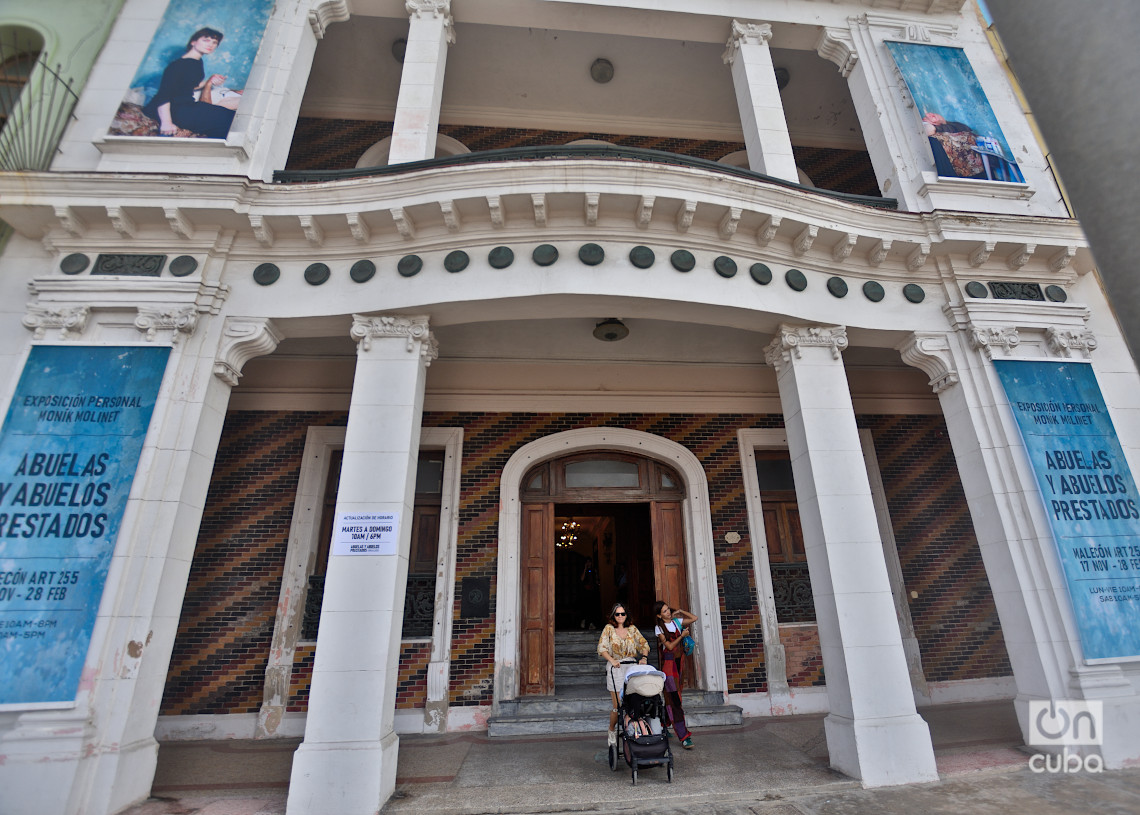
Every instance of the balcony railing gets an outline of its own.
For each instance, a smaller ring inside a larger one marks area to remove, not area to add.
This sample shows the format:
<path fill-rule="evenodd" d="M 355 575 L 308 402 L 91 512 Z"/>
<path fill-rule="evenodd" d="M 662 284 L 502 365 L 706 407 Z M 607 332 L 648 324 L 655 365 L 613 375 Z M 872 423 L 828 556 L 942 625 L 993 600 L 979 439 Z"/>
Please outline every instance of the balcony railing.
<path fill-rule="evenodd" d="M 727 165 L 705 159 L 650 149 L 599 145 L 517 147 L 460 154 L 421 161 L 373 167 L 335 170 L 306 170 L 278 171 L 274 173 L 274 182 L 285 184 L 326 182 L 412 173 L 431 169 L 487 163 L 526 161 L 599 159 L 648 163 L 693 168 L 772 184 L 792 189 L 818 194 L 849 203 L 883 209 L 897 209 L 897 200 L 875 196 L 856 195 L 812 187 L 772 177 L 744 168 Z"/>

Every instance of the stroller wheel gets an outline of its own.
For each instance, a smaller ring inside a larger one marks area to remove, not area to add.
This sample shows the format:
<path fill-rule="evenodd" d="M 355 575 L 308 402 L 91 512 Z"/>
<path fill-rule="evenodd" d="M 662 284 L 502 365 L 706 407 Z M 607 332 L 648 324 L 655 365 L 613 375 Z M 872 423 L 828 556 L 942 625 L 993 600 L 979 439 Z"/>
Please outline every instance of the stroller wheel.
<path fill-rule="evenodd" d="M 616 771 L 618 764 L 618 749 L 616 745 L 609 745 L 608 750 L 608 760 L 610 771 Z"/>
<path fill-rule="evenodd" d="M 672 783 L 674 778 L 674 769 L 671 763 L 667 767 L 667 779 L 668 783 Z"/>

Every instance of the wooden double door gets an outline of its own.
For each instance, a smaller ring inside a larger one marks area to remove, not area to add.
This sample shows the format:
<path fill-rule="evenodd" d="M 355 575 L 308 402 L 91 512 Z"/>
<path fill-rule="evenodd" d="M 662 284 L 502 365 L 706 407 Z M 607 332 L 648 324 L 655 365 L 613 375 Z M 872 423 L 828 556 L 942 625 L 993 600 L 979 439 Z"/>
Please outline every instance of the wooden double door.
<path fill-rule="evenodd" d="M 670 468 L 651 460 L 628 456 L 583 454 L 540 465 L 524 481 L 520 550 L 521 603 L 520 688 L 521 695 L 551 695 L 554 691 L 554 634 L 557 622 L 571 628 L 578 617 L 600 629 L 614 599 L 627 605 L 641 632 L 653 642 L 652 603 L 658 598 L 674 606 L 688 607 L 682 493 L 679 480 Z M 581 593 L 583 614 L 567 615 L 565 597 L 559 602 L 557 586 L 565 594 L 574 583 L 588 578 L 588 567 L 578 574 L 556 576 L 556 562 L 566 564 L 570 559 L 556 556 L 559 547 L 578 547 L 579 555 L 573 560 L 575 573 L 581 563 L 591 562 L 600 579 L 596 591 Z M 606 473 L 605 462 L 624 466 L 626 473 L 619 478 Z M 575 477 L 575 463 L 583 463 L 601 472 Z M 583 530 L 586 542 L 567 540 L 574 532 Z M 613 523 L 596 523 L 602 517 Z"/>

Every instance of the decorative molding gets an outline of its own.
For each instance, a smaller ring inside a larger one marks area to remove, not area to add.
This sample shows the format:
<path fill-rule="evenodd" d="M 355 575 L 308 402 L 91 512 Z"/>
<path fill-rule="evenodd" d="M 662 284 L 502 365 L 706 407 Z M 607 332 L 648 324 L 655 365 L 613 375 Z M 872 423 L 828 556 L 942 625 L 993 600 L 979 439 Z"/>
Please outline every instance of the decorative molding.
<path fill-rule="evenodd" d="M 240 318 L 230 317 L 225 320 L 221 345 L 215 359 L 213 371 L 215 375 L 232 387 L 237 385 L 244 364 L 254 357 L 270 354 L 274 351 L 284 336 L 275 326 L 272 321 L 266 318 Z"/>
<path fill-rule="evenodd" d="M 758 229 L 756 238 L 757 244 L 761 247 L 767 247 L 776 234 L 782 221 L 782 216 L 769 214 Z"/>
<path fill-rule="evenodd" d="M 123 238 L 134 238 L 137 232 L 137 225 L 121 206 L 109 206 L 105 209 L 115 231 Z"/>
<path fill-rule="evenodd" d="M 147 342 L 152 342 L 155 338 L 157 331 L 162 330 L 173 331 L 172 343 L 177 343 L 182 335 L 191 336 L 196 329 L 198 322 L 198 311 L 196 307 L 189 306 L 178 309 L 159 310 L 140 306 L 138 310 L 138 315 L 134 321 L 135 328 L 142 332 Z"/>
<path fill-rule="evenodd" d="M 429 318 L 425 316 L 409 317 L 388 315 L 370 316 L 354 314 L 350 335 L 364 353 L 370 351 L 373 339 L 382 338 L 405 338 L 407 352 L 414 352 L 418 343 L 425 367 L 430 366 L 431 362 L 438 357 L 438 343 L 430 331 Z"/>
<path fill-rule="evenodd" d="M 1068 245 L 1063 248 L 1048 258 L 1048 265 L 1051 271 L 1056 272 L 1060 272 L 1069 267 L 1072 260 L 1075 257 L 1078 247 L 1074 245 Z"/>
<path fill-rule="evenodd" d="M 600 193 L 594 192 L 585 193 L 585 221 L 586 225 L 592 227 L 597 225 L 599 212 Z"/>
<path fill-rule="evenodd" d="M 846 233 L 840 237 L 832 249 L 832 258 L 837 262 L 842 262 L 849 258 L 853 251 L 857 243 L 858 235 L 853 233 Z"/>
<path fill-rule="evenodd" d="M 867 255 L 867 260 L 870 265 L 877 267 L 881 265 L 888 255 L 893 243 L 891 239 L 879 239 Z"/>
<path fill-rule="evenodd" d="M 408 213 L 401 207 L 397 207 L 389 210 L 398 231 L 400 235 L 406 239 L 410 240 L 415 238 L 416 229 L 414 221 Z"/>
<path fill-rule="evenodd" d="M 970 344 L 973 349 L 982 351 L 988 359 L 993 359 L 993 348 L 1002 348 L 1005 355 L 1009 355 L 1020 343 L 1020 337 L 1016 328 L 1012 327 L 977 327 L 971 324 L 968 329 L 968 335 Z"/>
<path fill-rule="evenodd" d="M 812 225 L 807 225 L 794 239 L 792 245 L 793 251 L 796 256 L 802 256 L 810 250 L 818 234 L 819 227 Z"/>
<path fill-rule="evenodd" d="M 996 241 L 987 240 L 978 244 L 978 246 L 969 253 L 969 263 L 971 267 L 978 268 L 985 264 L 996 247 Z"/>
<path fill-rule="evenodd" d="M 531 196 L 531 201 L 534 218 L 535 226 L 541 228 L 547 226 L 547 216 L 546 197 L 544 193 L 533 193 Z"/>
<path fill-rule="evenodd" d="M 349 21 L 350 17 L 350 12 L 347 0 L 326 0 L 321 5 L 309 11 L 308 22 L 317 40 L 323 39 L 327 27 L 333 23 Z"/>
<path fill-rule="evenodd" d="M 1006 259 L 1007 266 L 1011 271 L 1016 271 L 1022 268 L 1028 261 L 1036 249 L 1036 244 L 1025 243 L 1018 246 Z"/>
<path fill-rule="evenodd" d="M 729 239 L 736 233 L 742 214 L 742 208 L 738 207 L 730 207 L 722 218 L 718 226 L 718 232 L 721 238 L 725 240 Z"/>
<path fill-rule="evenodd" d="M 816 44 L 816 50 L 819 56 L 836 64 L 842 77 L 847 78 L 857 63 L 859 57 L 855 50 L 853 38 L 849 30 L 844 29 L 824 27 Z"/>
<path fill-rule="evenodd" d="M 731 32 L 726 45 L 726 50 L 722 56 L 723 61 L 727 64 L 731 64 L 735 61 L 736 55 L 743 46 L 749 43 L 760 46 L 767 46 L 772 36 L 772 28 L 770 24 L 732 19 Z"/>
<path fill-rule="evenodd" d="M 504 213 L 502 206 L 501 196 L 496 195 L 486 197 L 489 210 L 491 223 L 492 227 L 498 229 L 503 228 L 505 224 Z"/>
<path fill-rule="evenodd" d="M 323 246 L 325 238 L 323 230 L 313 215 L 297 215 L 298 219 L 306 238 L 310 245 L 316 248 Z"/>
<path fill-rule="evenodd" d="M 930 377 L 929 384 L 935 394 L 939 394 L 943 391 L 959 383 L 960 377 L 954 367 L 948 339 L 945 334 L 915 332 L 896 347 L 906 364 L 920 369 Z"/>
<path fill-rule="evenodd" d="M 191 240 L 194 236 L 195 228 L 180 208 L 176 207 L 164 207 L 164 215 L 173 232 L 178 236 L 184 239 Z"/>
<path fill-rule="evenodd" d="M 259 244 L 266 248 L 272 248 L 275 238 L 274 233 L 265 216 L 249 214 L 248 218 L 255 237 Z"/>
<path fill-rule="evenodd" d="M 358 243 L 363 244 L 368 243 L 371 237 L 370 229 L 362 214 L 358 212 L 350 212 L 345 214 L 346 220 L 350 231 L 353 237 Z"/>
<path fill-rule="evenodd" d="M 1098 342 L 1094 333 L 1087 330 L 1076 330 L 1068 328 L 1049 327 L 1045 333 L 1047 345 L 1054 355 L 1061 357 L 1069 358 L 1073 356 L 1073 352 L 1080 352 L 1084 358 L 1090 357 L 1092 351 L 1098 347 Z"/>
<path fill-rule="evenodd" d="M 697 202 L 693 200 L 685 200 L 677 213 L 676 227 L 679 232 L 687 232 L 690 228 L 693 222 L 697 207 Z"/>
<path fill-rule="evenodd" d="M 455 233 L 459 231 L 462 225 L 460 213 L 452 200 L 440 200 L 439 205 L 446 226 L 449 232 Z"/>
<path fill-rule="evenodd" d="M 54 212 L 55 216 L 62 228 L 70 235 L 77 238 L 83 237 L 87 228 L 86 224 L 71 207 L 65 206 L 54 206 Z"/>
<path fill-rule="evenodd" d="M 873 14 L 861 14 L 857 19 L 869 26 L 890 30 L 895 38 L 922 43 L 930 43 L 936 38 L 953 39 L 957 37 L 958 26 L 952 24 L 938 23 L 926 20 L 920 23 L 911 19 Z"/>
<path fill-rule="evenodd" d="M 909 271 L 916 271 L 924 265 L 930 254 L 931 250 L 931 245 L 925 241 L 919 244 L 908 254 L 906 264 Z"/>
<path fill-rule="evenodd" d="M 56 328 L 60 330 L 59 339 L 65 341 L 85 332 L 90 315 L 90 307 L 85 305 L 67 308 L 51 309 L 29 303 L 21 323 L 32 332 L 35 340 L 42 340 L 47 330 Z"/>
<path fill-rule="evenodd" d="M 406 0 L 405 9 L 413 21 L 424 18 L 441 18 L 446 34 L 446 40 L 449 45 L 455 43 L 456 39 L 453 17 L 450 12 L 450 0 Z"/>
<path fill-rule="evenodd" d="M 839 360 L 843 350 L 849 346 L 845 326 L 796 326 L 781 324 L 774 339 L 765 349 L 765 361 L 778 372 L 795 358 L 802 358 L 802 349 L 806 347 L 821 347 L 830 349 L 833 359 Z"/>
<path fill-rule="evenodd" d="M 655 200 L 655 196 L 642 196 L 640 202 L 637 213 L 637 226 L 641 229 L 647 229 L 650 225 L 652 217 Z"/>

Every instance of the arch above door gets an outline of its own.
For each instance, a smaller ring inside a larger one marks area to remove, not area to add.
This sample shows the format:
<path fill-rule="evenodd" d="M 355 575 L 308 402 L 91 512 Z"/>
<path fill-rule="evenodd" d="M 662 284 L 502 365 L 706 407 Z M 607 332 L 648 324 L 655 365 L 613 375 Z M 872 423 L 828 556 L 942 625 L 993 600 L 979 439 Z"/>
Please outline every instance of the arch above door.
<path fill-rule="evenodd" d="M 521 592 L 520 594 L 521 492 L 523 478 L 534 465 L 550 459 L 587 451 L 622 451 L 658 460 L 673 466 L 683 481 L 684 532 L 690 597 L 699 620 L 698 626 L 699 652 L 698 673 L 705 690 L 725 692 L 727 686 L 720 621 L 720 613 L 707 483 L 704 470 L 696 456 L 684 446 L 656 435 L 627 429 L 600 427 L 566 431 L 535 440 L 516 451 L 503 468 L 500 485 L 499 529 L 496 592 L 496 634 L 494 704 L 519 698 Z"/>

